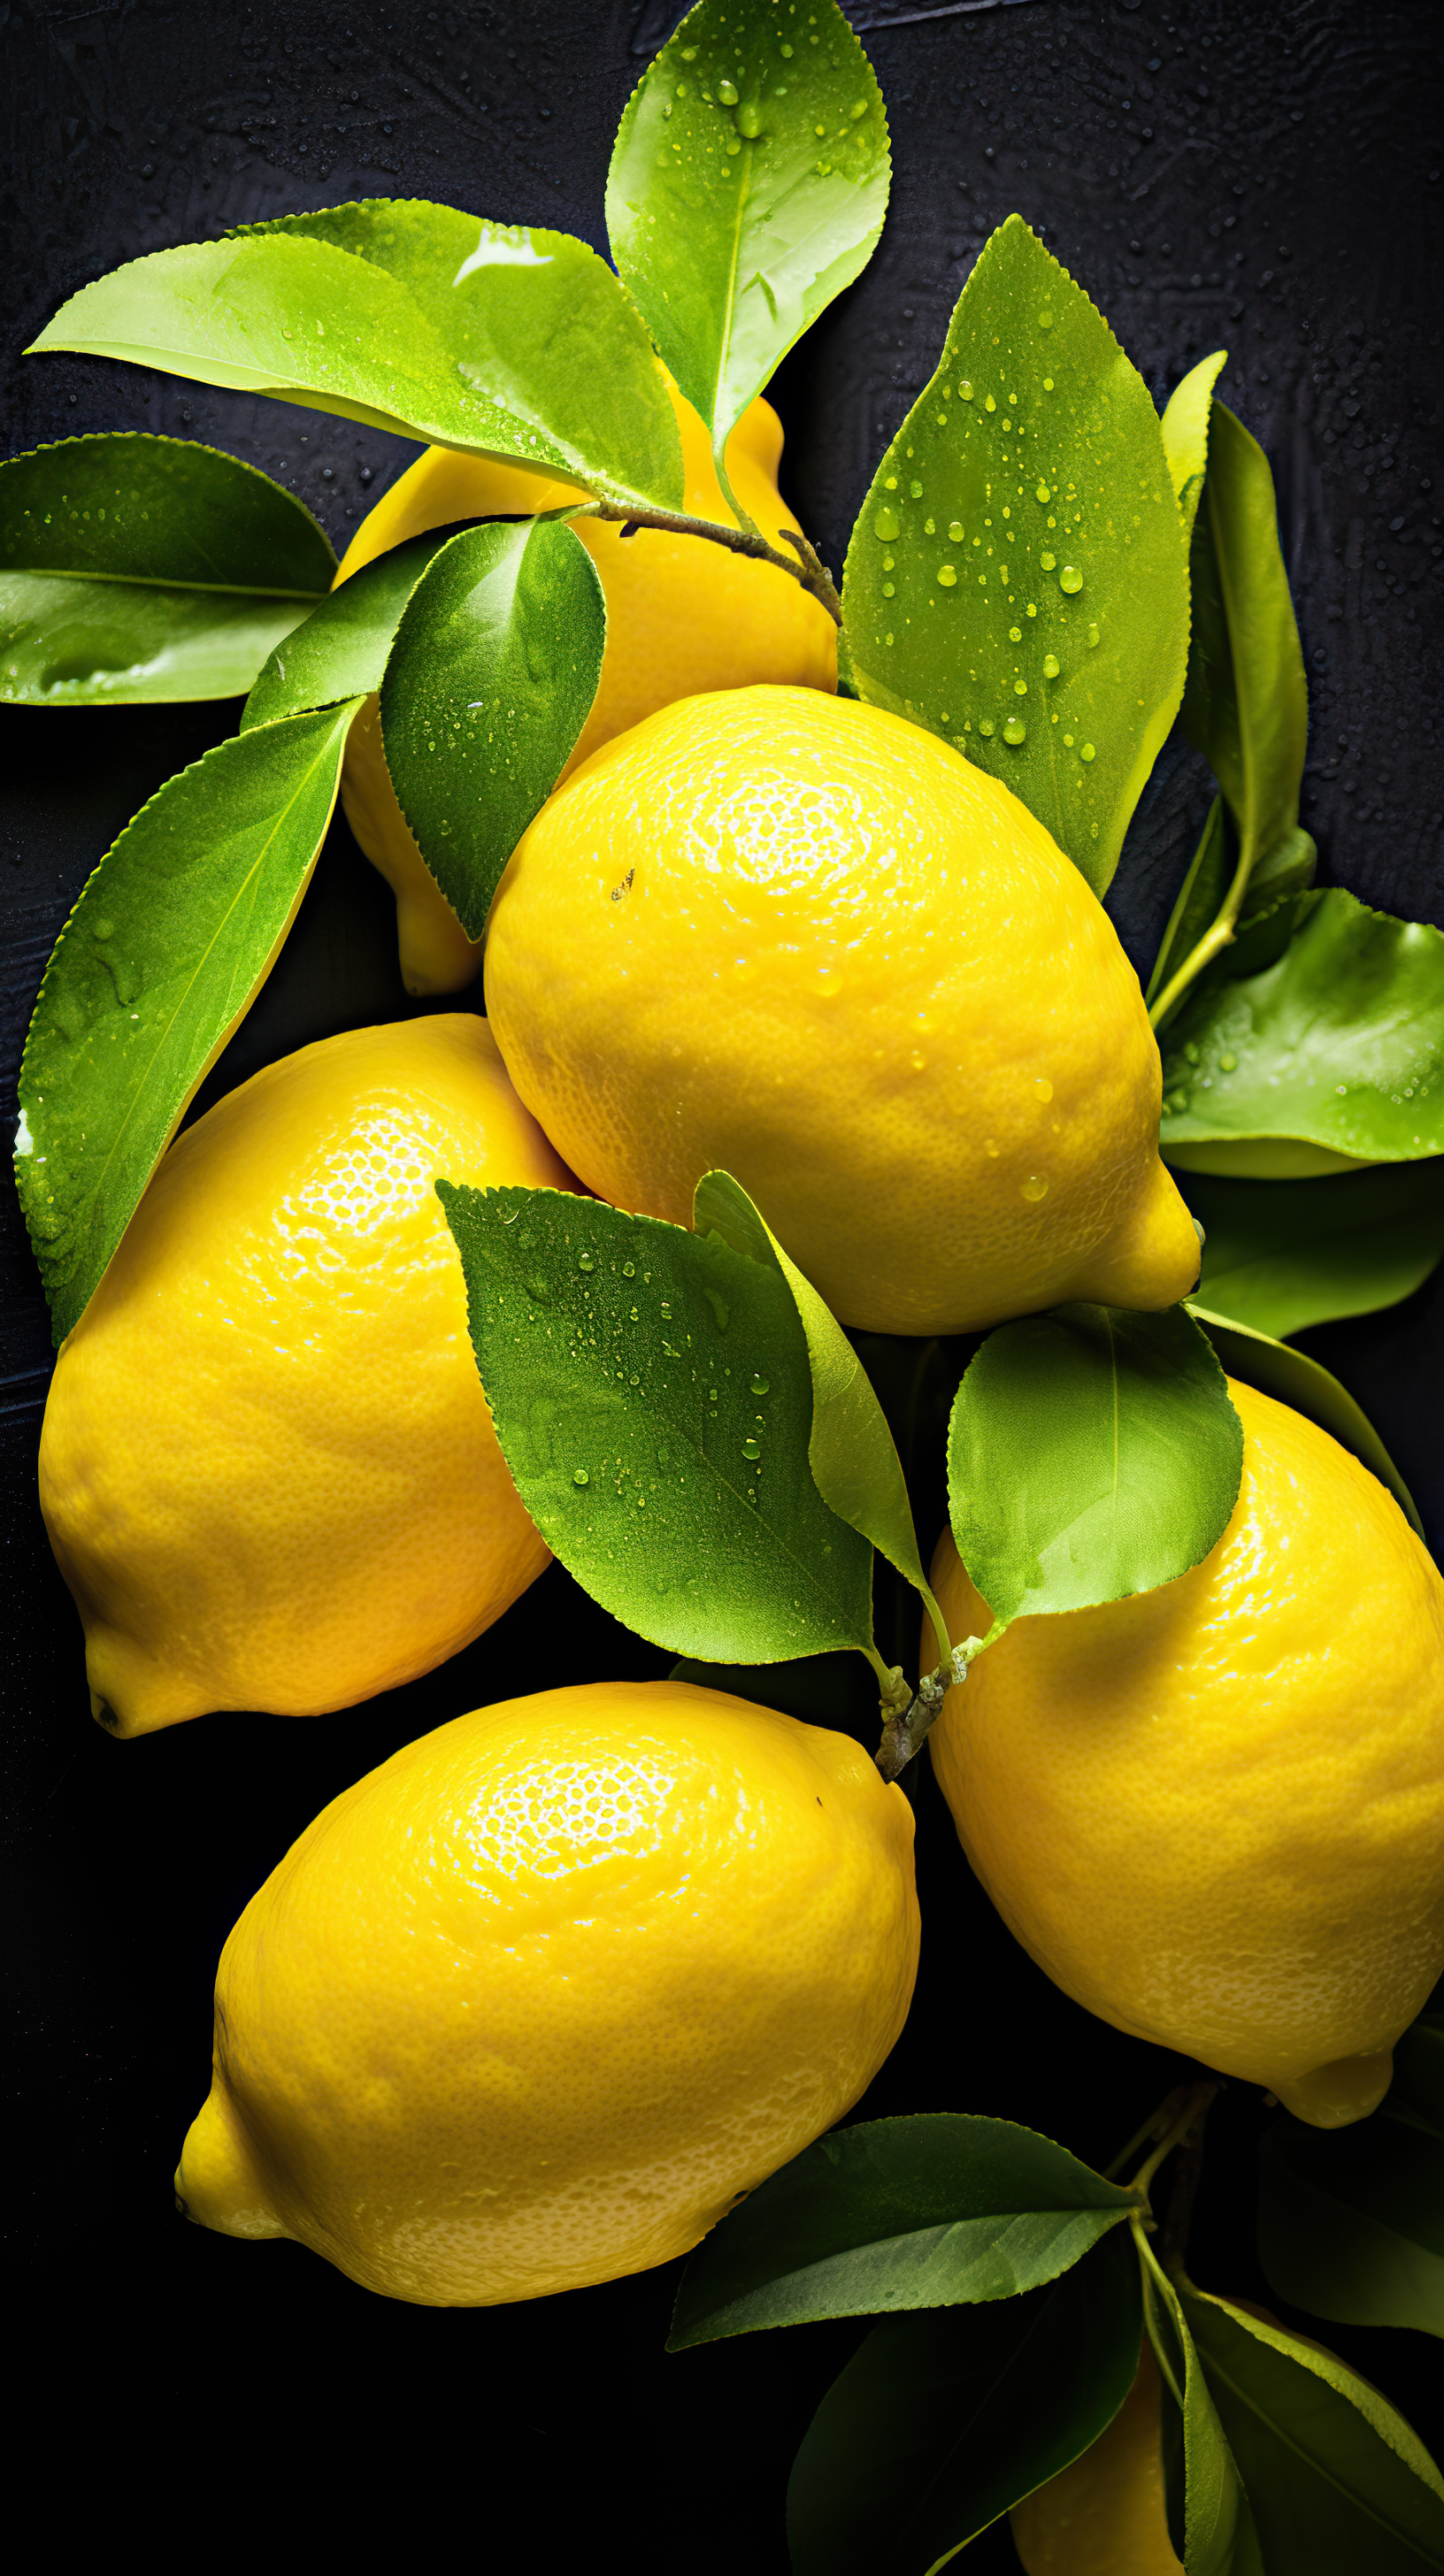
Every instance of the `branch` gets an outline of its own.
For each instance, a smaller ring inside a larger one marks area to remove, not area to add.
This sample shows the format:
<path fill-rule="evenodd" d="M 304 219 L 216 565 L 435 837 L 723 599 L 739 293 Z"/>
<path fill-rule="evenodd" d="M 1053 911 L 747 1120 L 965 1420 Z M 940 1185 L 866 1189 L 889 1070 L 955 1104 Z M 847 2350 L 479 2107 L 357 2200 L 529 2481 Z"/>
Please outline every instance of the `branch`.
<path fill-rule="evenodd" d="M 683 513 L 597 501 L 566 511 L 568 517 L 591 516 L 608 523 L 621 524 L 625 535 L 643 527 L 703 538 L 728 550 L 782 569 L 823 606 L 839 628 L 842 623 L 842 604 L 829 574 L 806 539 L 796 537 L 792 531 L 781 532 L 797 547 L 800 562 L 769 544 L 762 535 Z"/>

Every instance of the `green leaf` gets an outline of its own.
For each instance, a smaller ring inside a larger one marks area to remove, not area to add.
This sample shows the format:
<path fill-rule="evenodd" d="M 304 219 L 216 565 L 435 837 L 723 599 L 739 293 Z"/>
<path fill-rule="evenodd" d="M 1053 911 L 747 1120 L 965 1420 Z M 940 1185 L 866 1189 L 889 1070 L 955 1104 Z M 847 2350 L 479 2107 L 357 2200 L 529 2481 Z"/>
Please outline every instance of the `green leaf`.
<path fill-rule="evenodd" d="M 994 1616 L 990 1642 L 1017 1616 L 1069 1611 L 1149 1590 L 1178 1577 L 1209 1553 L 1227 1524 L 1240 1488 L 1242 1429 L 1206 1338 L 1179 1308 L 1144 1314 L 1076 1303 L 1014 1322 L 991 1333 L 964 1374 L 952 1412 L 948 1450 L 951 1521 L 962 1560 Z"/>
<path fill-rule="evenodd" d="M 515 846 L 556 783 L 590 713 L 600 675 L 607 620 L 601 583 L 591 558 L 568 526 L 559 521 L 488 522 L 452 538 L 423 574 L 403 611 L 381 689 L 381 719 L 386 758 L 401 809 L 442 892 L 474 942 L 482 937 L 493 894 Z"/>
<path fill-rule="evenodd" d="M 1259 973 L 1276 962 L 1288 946 L 1300 907 L 1297 899 L 1312 885 L 1318 854 L 1311 836 L 1296 826 L 1252 871 L 1233 938 L 1211 959 L 1155 1023 L 1159 1032 L 1170 1025 L 1182 1009 L 1224 982 Z M 1223 910 L 1238 864 L 1237 834 L 1222 798 L 1216 797 L 1175 905 L 1149 979 L 1146 996 L 1151 1006 Z"/>
<path fill-rule="evenodd" d="M 1189 2576 L 1266 2576 L 1249 2501 L 1176 2289 L 1160 2268 L 1140 2224 L 1131 2228 L 1142 2274 L 1144 2323 L 1157 2358 L 1163 2383 L 1163 2435 L 1171 2538 Z"/>
<path fill-rule="evenodd" d="M 741 1185 L 727 1173 L 706 1174 L 694 1195 L 694 1229 L 699 1235 L 711 1230 L 753 1259 L 776 1268 L 793 1296 L 806 1338 L 813 1393 L 809 1459 L 815 1484 L 833 1511 L 870 1541 L 920 1593 L 940 1635 L 946 1632 L 922 1567 L 903 1469 L 885 1415 L 856 1351 L 820 1296 L 792 1262 Z"/>
<path fill-rule="evenodd" d="M 1444 2569 L 1444 2485 L 1417 2436 L 1383 2397 L 1338 2361 L 1220 2299 L 1183 2287 L 1180 2300 L 1223 2430 L 1244 2482 L 1267 2576 L 1417 2576 L 1423 2568 Z"/>
<path fill-rule="evenodd" d="M 935 731 L 1012 787 L 1099 894 L 1111 881 L 1129 818 L 1181 700 L 1188 635 L 1188 565 L 1160 425 L 1145 386 L 1088 298 L 1015 214 L 987 243 L 956 306 L 939 366 L 880 465 L 849 544 L 844 601 L 853 670 L 862 695 Z"/>
<path fill-rule="evenodd" d="M 680 439 L 667 390 L 640 321 L 610 269 L 583 242 L 548 229 L 499 225 L 422 201 L 378 199 L 295 217 L 139 259 L 86 287 L 69 300 L 32 346 L 35 353 L 64 349 L 124 359 L 202 382 L 247 390 L 445 445 L 567 474 L 603 497 L 680 507 L 684 491 Z"/>
<path fill-rule="evenodd" d="M 1356 1162 L 1411 1161 L 1444 1151 L 1444 933 L 1371 910 L 1340 888 L 1305 895 L 1292 939 L 1282 958 L 1263 972 L 1189 997 L 1172 1030 L 1164 1058 L 1161 1151 L 1180 1168 L 1263 1178 L 1302 1178 Z"/>
<path fill-rule="evenodd" d="M 1135 2194 L 1105 2180 L 1053 2142 L 1013 2123 L 984 2117 L 946 2114 L 888 2119 L 834 2131 L 773 2175 L 722 2221 L 690 2258 L 680 2286 L 668 2349 L 676 2350 L 729 2335 L 824 2318 L 1012 2298 L 1058 2277 L 1140 2204 Z"/>
<path fill-rule="evenodd" d="M 1162 434 L 1186 543 L 1190 541 L 1207 468 L 1209 419 L 1214 386 L 1229 354 L 1220 349 L 1197 363 L 1175 388 L 1162 417 Z"/>
<path fill-rule="evenodd" d="M 205 699 L 243 693 L 272 649 L 329 589 L 337 562 L 324 533 L 301 503 L 255 469 L 203 445 L 139 433 L 104 433 L 61 441 L 0 465 L 0 702 L 63 706 Z"/>
<path fill-rule="evenodd" d="M 817 0 L 803 25 L 773 0 L 699 0 L 639 83 L 623 115 L 609 173 L 605 213 L 615 262 L 678 386 L 707 424 L 720 457 L 730 431 L 800 335 L 866 265 L 881 231 L 889 192 L 890 159 L 885 106 L 868 58 L 833 0 Z"/>
<path fill-rule="evenodd" d="M 1236 850 L 1222 797 L 1214 797 L 1200 839 L 1176 899 L 1147 984 L 1145 998 L 1150 1005 L 1213 922 L 1221 908 L 1236 866 Z"/>
<path fill-rule="evenodd" d="M 1444 2015 L 1423 2014 L 1413 2023 L 1395 2045 L 1393 2081 L 1389 2092 L 1379 2107 L 1379 2114 L 1413 2127 L 1438 2140 L 1444 2140 Z"/>
<path fill-rule="evenodd" d="M 1185 1197 L 1206 1231 L 1197 1300 L 1211 1310 L 1280 1340 L 1315 1324 L 1386 1308 L 1416 1290 L 1444 1253 L 1444 1162 L 1431 1161 L 1279 1183 L 1188 1175 Z"/>
<path fill-rule="evenodd" d="M 422 573 L 454 532 L 445 529 L 421 535 L 372 560 L 328 595 L 272 653 L 258 675 L 242 712 L 241 731 L 379 689 L 401 615 Z"/>
<path fill-rule="evenodd" d="M 91 875 L 52 955 L 32 1019 L 20 1075 L 16 1181 L 60 1344 L 85 1309 L 184 1110 L 268 974 L 301 901 L 333 809 L 347 734 L 357 701 L 339 709 L 300 717 L 225 742 L 165 784 L 125 829 Z"/>
<path fill-rule="evenodd" d="M 1424 1533 L 1413 1498 L 1378 1435 L 1352 1396 L 1321 1364 L 1283 1342 L 1210 1310 L 1202 1301 L 1187 1300 L 1187 1311 L 1204 1329 L 1227 1373 L 1293 1407 L 1324 1429 L 1388 1487 L 1422 1540 Z"/>
<path fill-rule="evenodd" d="M 1116 2414 L 1136 2375 L 1141 2340 L 1137 2272 L 1125 2234 L 1118 2230 L 1057 2281 L 1010 2300 L 888 2319 L 873 2329 L 824 2399 L 797 2455 L 788 2489 L 788 2533 L 795 2576 L 929 2576 L 994 2521 L 1089 2448 Z"/>
<path fill-rule="evenodd" d="M 871 1642 L 871 1549 L 821 1501 L 807 1461 L 812 1399 L 805 1335 L 781 1276 L 710 1236 L 553 1191 L 459 1189 L 442 1180 L 439 1191 L 466 1275 L 472 1344 L 507 1465 L 546 1543 L 596 1600 L 640 1634 L 677 1653 L 720 1662 L 764 1663 Z"/>
<path fill-rule="evenodd" d="M 1384 2106 L 1373 2117 L 1333 2133 L 1286 2121 L 1267 2132 L 1260 2146 L 1259 2253 L 1270 2287 L 1287 2302 L 1320 2317 L 1355 2324 L 1412 2327 L 1444 2338 L 1444 2161 L 1438 2140 L 1388 2116 Z"/>

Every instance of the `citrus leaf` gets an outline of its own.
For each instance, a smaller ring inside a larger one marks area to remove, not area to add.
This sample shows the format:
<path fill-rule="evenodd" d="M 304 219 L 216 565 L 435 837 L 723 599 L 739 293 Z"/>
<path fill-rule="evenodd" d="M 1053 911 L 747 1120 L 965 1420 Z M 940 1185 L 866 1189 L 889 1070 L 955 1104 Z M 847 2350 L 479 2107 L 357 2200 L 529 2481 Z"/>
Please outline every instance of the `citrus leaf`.
<path fill-rule="evenodd" d="M 956 306 L 938 369 L 883 459 L 850 539 L 843 601 L 854 675 L 862 695 L 935 731 L 1012 787 L 1099 894 L 1111 881 L 1129 819 L 1181 700 L 1188 638 L 1188 565 L 1159 421 L 1144 383 L 1087 297 L 1016 214 L 986 244 Z"/>
<path fill-rule="evenodd" d="M 385 754 L 398 800 L 427 865 L 472 941 L 481 939 L 494 892 L 510 855 L 565 767 L 592 706 L 600 676 L 606 621 L 602 585 L 590 556 L 565 523 L 528 519 L 485 523 L 451 538 L 423 573 L 402 613 L 379 696 Z"/>
<path fill-rule="evenodd" d="M 0 702 L 55 706 L 191 700 L 242 694 L 271 650 L 329 589 L 337 562 L 325 534 L 300 502 L 256 469 L 203 445 L 140 433 L 101 433 L 58 442 L 0 465 Z"/>
<path fill-rule="evenodd" d="M 1009 2122 L 970 2115 L 945 2114 L 887 2119 L 833 2132 L 784 2166 L 729 2214 L 690 2257 L 680 2285 L 668 2348 L 676 2350 L 721 2337 L 828 2317 L 1008 2299 L 1057 2278 L 1140 2204 L 1134 2194 L 1106 2181 L 1054 2142 Z"/>
<path fill-rule="evenodd" d="M 1271 2288 L 1288 2302 L 1319 2317 L 1355 2324 L 1412 2327 L 1444 2338 L 1444 2160 L 1437 2140 L 1389 2117 L 1384 2106 L 1374 2116 L 1335 2133 L 1286 2122 L 1268 2131 L 1261 2143 L 1258 2236 L 1261 2263 Z"/>
<path fill-rule="evenodd" d="M 1415 2433 L 1382 2396 L 1336 2359 L 1208 2294 L 1184 2286 L 1180 2300 L 1221 2424 L 1244 2483 L 1268 2576 L 1409 2576 L 1444 2567 L 1444 2484 Z"/>
<path fill-rule="evenodd" d="M 1162 434 L 1186 544 L 1190 540 L 1207 468 L 1209 420 L 1214 386 L 1229 354 L 1221 349 L 1201 360 L 1180 380 L 1162 415 Z"/>
<path fill-rule="evenodd" d="M 1387 1308 L 1419 1287 L 1444 1253 L 1444 1163 L 1435 1160 L 1281 1183 L 1185 1175 L 1185 1197 L 1206 1231 L 1197 1300 L 1211 1310 L 1279 1340 L 1319 1323 Z"/>
<path fill-rule="evenodd" d="M 1203 1328 L 1228 1374 L 1292 1406 L 1326 1431 L 1373 1473 L 1394 1495 L 1418 1535 L 1423 1539 L 1422 1523 L 1408 1489 L 1373 1426 L 1341 1383 L 1311 1357 L 1256 1329 L 1212 1312 L 1201 1300 L 1186 1300 L 1187 1311 Z"/>
<path fill-rule="evenodd" d="M 445 529 L 419 536 L 374 559 L 329 594 L 271 654 L 257 676 L 241 715 L 241 730 L 379 689 L 400 617 L 422 573 L 454 531 Z"/>
<path fill-rule="evenodd" d="M 699 1235 L 713 1229 L 739 1251 L 776 1268 L 793 1296 L 806 1338 L 814 1396 L 808 1455 L 815 1483 L 832 1510 L 869 1540 L 921 1594 L 932 1616 L 935 1607 L 922 1566 L 903 1469 L 886 1417 L 856 1351 L 820 1296 L 791 1261 L 742 1186 L 727 1173 L 707 1173 L 695 1191 L 693 1225 Z"/>
<path fill-rule="evenodd" d="M 1444 1151 L 1444 932 L 1373 911 L 1341 888 L 1304 895 L 1292 939 L 1282 958 L 1263 972 L 1191 996 L 1173 1026 L 1165 1053 L 1161 1151 L 1180 1168 L 1263 1178 L 1305 1177 L 1355 1161 L 1411 1161 Z"/>
<path fill-rule="evenodd" d="M 1209 810 L 1201 836 L 1169 918 L 1146 988 L 1145 999 L 1150 1005 L 1214 921 L 1223 904 L 1236 864 L 1236 852 L 1223 800 L 1216 795 Z"/>
<path fill-rule="evenodd" d="M 1142 2274 L 1144 2322 L 1163 2380 L 1162 2423 L 1170 2534 L 1188 2576 L 1265 2576 L 1249 2501 L 1175 2286 L 1163 2273 L 1139 2224 L 1131 2228 Z"/>
<path fill-rule="evenodd" d="M 347 733 L 358 701 L 336 710 L 300 717 L 225 742 L 164 785 L 123 831 L 89 879 L 50 959 L 32 1020 L 20 1073 L 16 1181 L 60 1344 L 84 1311 L 184 1110 L 268 974 L 305 891 L 334 806 Z"/>
<path fill-rule="evenodd" d="M 891 2318 L 873 2328 L 822 2402 L 796 2458 L 788 2489 L 788 2533 L 795 2576 L 930 2576 L 984 2529 L 1089 2448 L 1117 2412 L 1135 2377 L 1140 2349 L 1139 2280 L 1126 2235 L 1117 2230 L 1059 2279 L 1014 2299 Z"/>
<path fill-rule="evenodd" d="M 1410 2026 L 1395 2045 L 1393 2078 L 1390 2089 L 1378 2109 L 1380 2115 L 1416 2128 L 1436 2140 L 1444 2141 L 1444 2016 L 1424 2013 Z"/>
<path fill-rule="evenodd" d="M 881 231 L 889 192 L 890 160 L 885 108 L 870 63 L 834 0 L 818 0 L 803 22 L 779 0 L 699 0 L 645 74 L 623 114 L 608 178 L 606 216 L 614 260 L 678 386 L 706 423 L 720 457 L 729 433 L 800 335 L 866 265 Z"/>
<path fill-rule="evenodd" d="M 465 1271 L 472 1343 L 504 1456 L 528 1510 L 553 1552 L 600 1604 L 643 1636 L 680 1654 L 724 1662 L 763 1663 L 871 1642 L 871 1549 L 821 1501 L 807 1461 L 812 1395 L 805 1339 L 790 1295 L 778 1274 L 711 1237 L 564 1193 L 509 1188 L 483 1192 L 439 1181 L 439 1192 Z"/>
<path fill-rule="evenodd" d="M 948 1430 L 950 1517 L 962 1560 L 993 1615 L 992 1640 L 1017 1616 L 1069 1611 L 1152 1589 L 1200 1563 L 1221 1536 L 1238 1497 L 1243 1434 L 1220 1368 L 1204 1336 L 1180 1308 L 1145 1314 L 1076 1303 L 1006 1325 L 990 1334 L 962 1377 Z"/>
<path fill-rule="evenodd" d="M 292 218 L 144 257 L 79 290 L 32 344 L 34 353 L 63 349 L 124 359 L 201 382 L 249 390 L 417 438 L 569 474 L 602 497 L 681 506 L 684 474 L 675 415 L 643 326 L 613 274 L 584 242 L 548 229 L 498 225 L 425 201 L 376 199 Z"/>

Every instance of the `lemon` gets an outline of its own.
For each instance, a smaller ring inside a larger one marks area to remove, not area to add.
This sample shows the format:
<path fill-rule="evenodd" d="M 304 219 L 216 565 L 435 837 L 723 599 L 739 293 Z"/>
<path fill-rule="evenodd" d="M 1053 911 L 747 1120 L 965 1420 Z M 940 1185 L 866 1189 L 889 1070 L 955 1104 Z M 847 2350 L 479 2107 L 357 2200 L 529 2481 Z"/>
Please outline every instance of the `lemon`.
<path fill-rule="evenodd" d="M 1145 2340 L 1134 2385 L 1111 2424 L 1086 2453 L 1011 2511 L 1012 2538 L 1027 2576 L 1175 2576 L 1182 2566 L 1172 2547 L 1167 2526 L 1161 2440 L 1161 2382 L 1150 2345 Z"/>
<path fill-rule="evenodd" d="M 214 2086 L 186 2139 L 175 2187 L 190 2217 L 232 2235 L 297 2237 L 367 2287 L 423 2305 L 489 2305 L 610 2279 L 685 2253 L 739 2198 L 833 2123 L 858 2097 L 899 2035 L 919 1953 L 910 1807 L 849 1738 L 690 1684 L 574 1685 L 471 1713 L 406 1747 L 334 1801 L 307 1829 L 245 1910 L 225 1947 L 216 1986 Z"/>
<path fill-rule="evenodd" d="M 1173 1302 L 1198 1274 L 1196 1230 L 1157 1153 L 1161 1066 L 1135 975 L 1087 883 L 1009 789 L 903 718 L 815 691 L 767 686 L 689 699 L 661 711 L 597 753 L 552 796 L 515 851 L 492 908 L 485 973 L 490 1019 L 517 1090 L 590 1189 L 622 1207 L 687 1224 L 697 1179 L 712 1166 L 733 1172 L 844 1324 L 906 1334 L 951 1333 L 1076 1297 L 1145 1308 Z"/>
<path fill-rule="evenodd" d="M 619 525 L 582 519 L 575 531 L 595 562 L 606 595 L 607 639 L 598 693 L 569 765 L 573 768 L 595 748 L 676 697 L 761 680 L 789 681 L 828 691 L 836 686 L 836 629 L 829 614 L 786 572 L 731 553 L 713 541 L 644 528 L 626 537 Z M 420 994 L 455 991 L 473 979 L 482 959 L 432 878 L 397 803 L 382 747 L 378 701 L 373 695 L 351 731 L 340 792 L 355 838 L 396 892 L 401 972 L 408 990 Z M 338 583 L 407 539 L 460 519 L 551 511 L 585 496 L 577 488 L 516 467 L 432 447 L 384 495 L 357 532 L 337 574 Z M 783 438 L 777 415 L 759 396 L 732 432 L 726 451 L 728 476 L 739 503 L 773 544 L 794 523 L 776 488 Z M 668 378 L 683 445 L 687 513 L 736 526 L 721 492 L 705 427 Z"/>
<path fill-rule="evenodd" d="M 262 1071 L 182 1133 L 164 1157 L 101 1284 L 58 1358 L 39 1454 L 41 1499 L 55 1553 L 82 1613 L 95 1713 L 122 1735 L 140 1734 L 216 1708 L 312 1713 L 343 1707 L 427 1670 L 484 1630 L 541 1571 L 549 1555 L 510 1482 L 475 1370 L 462 1273 L 434 1188 L 435 1178 L 567 1187 L 571 1179 L 512 1092 L 484 1021 L 459 1013 L 332 1037 Z"/>
<path fill-rule="evenodd" d="M 1300 2118 L 1327 2128 L 1365 2116 L 1388 2088 L 1393 2042 L 1423 2007 L 1444 1963 L 1444 1584 L 1391 1494 L 1321 1428 L 1266 1395 L 1230 1384 L 1245 1436 L 1241 1492 L 1223 1537 L 1199 1565 L 1171 1584 L 1097 1608 L 1018 1620 L 948 1695 L 931 1739 L 937 1774 L 971 1863 L 1012 1931 L 1059 1986 L 1106 2022 L 1270 2089 Z M 953 1636 L 985 1633 L 989 1616 L 946 1535 L 934 1560 L 933 1585 Z"/>

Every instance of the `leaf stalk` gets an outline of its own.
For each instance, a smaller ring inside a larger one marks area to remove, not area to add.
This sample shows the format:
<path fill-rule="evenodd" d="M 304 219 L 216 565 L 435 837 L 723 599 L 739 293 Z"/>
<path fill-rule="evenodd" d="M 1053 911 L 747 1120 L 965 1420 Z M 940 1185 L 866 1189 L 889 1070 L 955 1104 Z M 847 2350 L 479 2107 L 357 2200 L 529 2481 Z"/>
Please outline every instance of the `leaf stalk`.
<path fill-rule="evenodd" d="M 781 532 L 797 545 L 799 561 L 775 547 L 752 526 L 734 528 L 685 513 L 599 500 L 568 510 L 567 517 L 593 517 L 608 523 L 621 524 L 625 534 L 643 528 L 702 538 L 748 558 L 766 562 L 784 571 L 824 607 L 839 629 L 842 623 L 842 604 L 836 588 L 816 552 L 805 539 L 795 539 L 791 531 Z"/>

